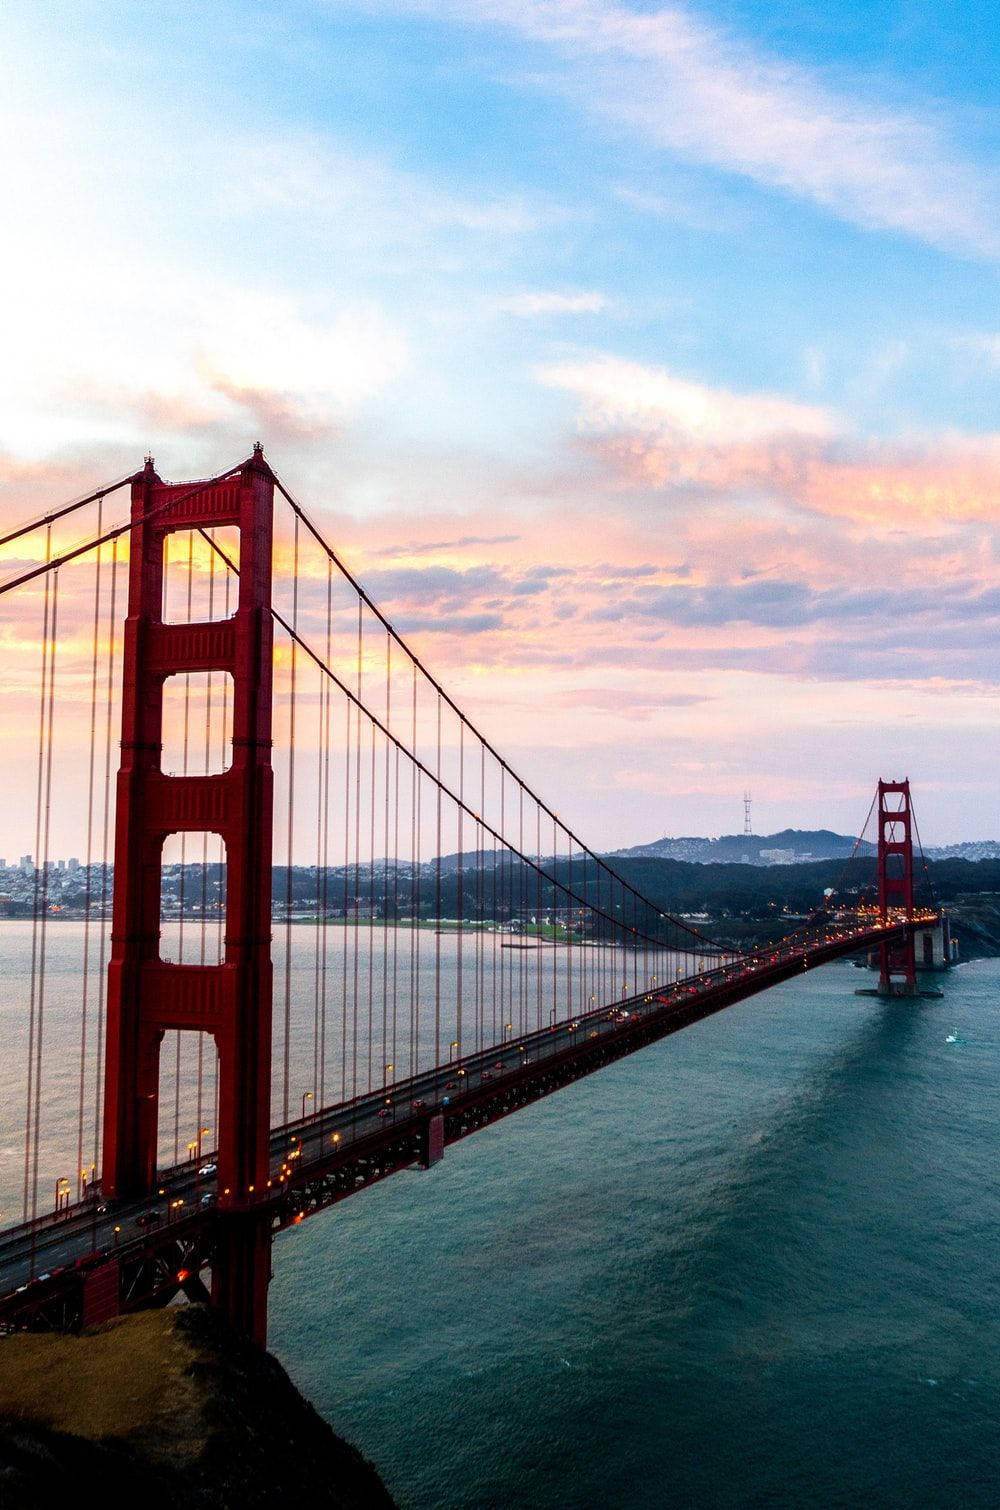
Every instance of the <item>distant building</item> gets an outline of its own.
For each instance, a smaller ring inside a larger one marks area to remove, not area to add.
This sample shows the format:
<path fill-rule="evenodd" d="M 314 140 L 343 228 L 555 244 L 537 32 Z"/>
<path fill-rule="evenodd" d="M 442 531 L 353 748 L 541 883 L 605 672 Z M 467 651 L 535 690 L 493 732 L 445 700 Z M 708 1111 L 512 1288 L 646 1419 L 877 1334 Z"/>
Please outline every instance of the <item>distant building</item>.
<path fill-rule="evenodd" d="M 791 849 L 772 848 L 759 850 L 760 858 L 765 864 L 794 864 L 798 858 L 795 850 Z"/>

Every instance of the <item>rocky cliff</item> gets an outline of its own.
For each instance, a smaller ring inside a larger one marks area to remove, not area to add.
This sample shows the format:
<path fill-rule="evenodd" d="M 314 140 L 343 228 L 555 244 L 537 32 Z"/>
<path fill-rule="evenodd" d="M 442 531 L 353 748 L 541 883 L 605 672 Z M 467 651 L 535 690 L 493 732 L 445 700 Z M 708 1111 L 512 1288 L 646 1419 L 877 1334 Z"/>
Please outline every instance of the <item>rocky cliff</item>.
<path fill-rule="evenodd" d="M 134 1510 L 249 1510 L 300 1503 L 340 1510 L 393 1510 L 393 1502 L 373 1467 L 325 1423 L 299 1393 L 274 1358 L 233 1335 L 210 1309 L 189 1305 L 122 1317 L 81 1335 L 17 1334 L 0 1339 L 0 1508 L 31 1510 L 94 1495 L 107 1507 L 134 1503 Z"/>

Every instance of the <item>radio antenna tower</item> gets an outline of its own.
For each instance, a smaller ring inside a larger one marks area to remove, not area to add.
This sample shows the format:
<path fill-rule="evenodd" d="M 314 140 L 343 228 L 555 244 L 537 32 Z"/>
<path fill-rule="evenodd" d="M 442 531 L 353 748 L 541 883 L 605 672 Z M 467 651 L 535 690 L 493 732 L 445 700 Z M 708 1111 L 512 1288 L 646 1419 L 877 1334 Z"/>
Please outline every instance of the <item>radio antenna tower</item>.
<path fill-rule="evenodd" d="M 744 816 L 744 837 L 752 836 L 751 803 L 751 795 L 749 791 L 745 791 L 743 796 Z"/>

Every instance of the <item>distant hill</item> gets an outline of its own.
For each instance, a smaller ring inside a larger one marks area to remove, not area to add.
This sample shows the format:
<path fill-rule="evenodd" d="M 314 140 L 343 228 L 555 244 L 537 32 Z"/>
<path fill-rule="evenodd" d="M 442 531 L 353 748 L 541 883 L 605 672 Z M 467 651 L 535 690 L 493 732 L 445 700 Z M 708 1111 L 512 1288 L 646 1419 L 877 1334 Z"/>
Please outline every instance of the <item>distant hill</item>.
<path fill-rule="evenodd" d="M 767 836 L 727 835 L 714 839 L 692 836 L 674 838 L 666 837 L 648 844 L 615 851 L 615 857 L 675 859 L 702 864 L 740 864 L 763 865 L 807 863 L 812 861 L 849 858 L 855 849 L 856 838 L 825 830 L 799 830 L 787 829 Z M 874 855 L 875 846 L 865 841 L 859 847 L 859 855 Z"/>

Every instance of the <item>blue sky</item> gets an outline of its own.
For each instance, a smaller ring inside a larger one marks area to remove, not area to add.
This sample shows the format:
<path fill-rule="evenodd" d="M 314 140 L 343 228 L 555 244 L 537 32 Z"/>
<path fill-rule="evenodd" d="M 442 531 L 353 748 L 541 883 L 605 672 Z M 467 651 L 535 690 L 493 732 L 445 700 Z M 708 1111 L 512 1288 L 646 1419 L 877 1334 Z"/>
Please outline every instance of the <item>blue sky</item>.
<path fill-rule="evenodd" d="M 397 3 L 42 4 L 9 16 L 3 66 L 5 335 L 0 507 L 11 518 L 133 466 L 148 447 L 171 478 L 211 473 L 263 439 L 275 466 L 313 507 L 362 575 L 374 572 L 389 613 L 526 774 L 599 844 L 740 827 L 744 786 L 754 787 L 758 828 L 853 824 L 877 775 L 912 775 L 928 840 L 997 834 L 997 394 L 1000 348 L 996 78 L 1000 29 L 986 4 L 625 5 L 602 0 L 401 0 Z"/>

